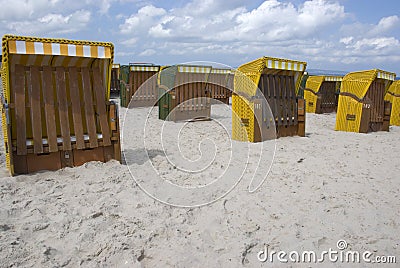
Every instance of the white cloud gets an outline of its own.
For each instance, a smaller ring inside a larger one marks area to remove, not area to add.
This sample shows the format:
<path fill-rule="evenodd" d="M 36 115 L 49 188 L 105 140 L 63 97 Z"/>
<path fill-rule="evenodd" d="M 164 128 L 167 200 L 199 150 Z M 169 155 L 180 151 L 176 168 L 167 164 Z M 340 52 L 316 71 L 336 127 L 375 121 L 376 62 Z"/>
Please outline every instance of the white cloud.
<path fill-rule="evenodd" d="M 355 41 L 352 39 L 347 42 L 347 48 L 351 48 L 359 51 L 362 50 L 369 50 L 367 51 L 374 50 L 380 50 L 385 49 L 396 48 L 400 49 L 400 44 L 399 40 L 393 37 L 382 37 L 378 38 L 363 38 L 359 40 Z"/>
<path fill-rule="evenodd" d="M 132 46 L 136 44 L 138 40 L 137 38 L 132 38 L 125 40 L 120 43 L 126 46 Z"/>
<path fill-rule="evenodd" d="M 376 24 L 362 24 L 357 22 L 353 24 L 342 26 L 341 31 L 344 36 L 340 38 L 340 42 L 344 47 L 336 47 L 338 57 L 341 58 L 343 63 L 348 64 L 358 64 L 362 63 L 371 65 L 372 64 L 393 63 L 398 64 L 396 59 L 400 58 L 400 42 L 398 38 L 394 33 L 396 28 L 399 29 L 399 20 L 398 16 L 390 16 L 381 18 Z"/>
<path fill-rule="evenodd" d="M 167 12 L 162 8 L 157 8 L 152 5 L 148 5 L 139 9 L 137 13 L 132 15 L 125 20 L 124 24 L 120 25 L 119 27 L 122 34 L 133 33 L 137 34 L 145 32 L 154 25 L 154 21 L 158 18 Z"/>
<path fill-rule="evenodd" d="M 111 5 L 111 3 L 115 1 L 116 0 L 101 0 L 100 2 L 100 6 L 99 13 L 102 14 L 107 14 L 109 9 L 110 9 Z"/>
<path fill-rule="evenodd" d="M 153 37 L 159 38 L 166 37 L 170 37 L 171 35 L 171 29 L 164 29 L 162 24 L 158 24 L 154 26 L 152 26 L 149 30 L 149 35 Z"/>
<path fill-rule="evenodd" d="M 389 30 L 395 26 L 398 26 L 399 21 L 399 17 L 395 15 L 396 16 L 391 16 L 382 18 L 379 22 L 377 26 L 380 30 Z"/>
<path fill-rule="evenodd" d="M 357 22 L 341 26 L 341 32 L 345 35 L 351 36 L 354 35 L 361 35 L 365 37 L 371 38 L 372 37 L 388 35 L 392 34 L 395 29 L 400 29 L 400 18 L 395 15 L 381 18 L 377 24 L 364 24 Z"/>
<path fill-rule="evenodd" d="M 338 0 L 267 0 L 263 1 L 221 0 L 196 0 L 168 2 L 141 0 L 89 0 L 75 1 L 53 0 L 0 0 L 0 32 L 26 35 L 59 37 L 111 41 L 115 43 L 117 60 L 146 60 L 150 57 L 157 55 L 157 59 L 166 63 L 171 63 L 181 60 L 203 60 L 222 61 L 235 66 L 263 55 L 289 58 L 308 61 L 310 66 L 332 64 L 336 66 L 349 65 L 382 63 L 384 59 L 397 67 L 400 54 L 399 42 L 400 19 L 396 12 L 386 14 L 375 21 L 369 20 L 367 24 L 357 21 L 357 14 L 349 14 L 345 12 L 346 1 Z"/>
<path fill-rule="evenodd" d="M 254 10 L 247 11 L 245 7 L 241 6 L 230 9 L 218 9 L 223 1 L 209 1 L 194 1 L 181 8 L 173 9 L 168 11 L 151 5 L 141 8 L 137 13 L 126 19 L 124 24 L 120 25 L 121 33 L 134 32 L 143 30 L 138 28 L 147 28 L 150 36 L 156 38 L 172 38 L 181 40 L 214 41 L 232 41 L 236 40 L 247 41 L 273 41 L 293 39 L 311 35 L 324 28 L 324 26 L 336 23 L 344 17 L 344 8 L 337 3 L 332 3 L 322 0 L 307 1 L 301 6 L 297 8 L 292 4 L 273 0 L 266 1 Z"/>
<path fill-rule="evenodd" d="M 150 5 L 144 6 L 125 20 L 120 26 L 120 35 L 128 34 L 140 40 L 130 46 L 140 57 L 146 51 L 151 49 L 157 51 L 157 54 L 170 59 L 186 57 L 195 57 L 215 59 L 215 57 L 225 58 L 230 56 L 229 61 L 234 62 L 239 61 L 243 62 L 265 55 L 303 60 L 321 64 L 332 63 L 336 65 L 345 64 L 356 64 L 362 58 L 369 57 L 369 63 L 380 62 L 382 58 L 390 54 L 398 55 L 399 39 L 391 33 L 400 26 L 399 17 L 395 15 L 383 17 L 374 24 L 362 24 L 356 21 L 346 26 L 341 26 L 353 16 L 345 12 L 345 7 L 335 0 L 306 0 L 303 4 L 297 5 L 290 1 L 278 0 L 267 0 L 249 10 L 242 1 L 204 0 L 193 0 L 178 8 L 166 9 Z"/>
<path fill-rule="evenodd" d="M 63 34 L 74 33 L 84 30 L 90 21 L 91 15 L 90 6 L 84 1 L 72 1 L 50 0 L 13 0 L 15 1 L 0 0 L 0 21 L 1 19 L 0 30 L 4 33 L 11 33 L 19 35 L 28 35 L 45 36 L 53 35 L 58 36 Z"/>
<path fill-rule="evenodd" d="M 346 45 L 350 45 L 354 38 L 355 37 L 349 36 L 351 37 L 347 37 L 341 38 L 340 41 L 339 39 L 340 43 L 342 43 Z"/>
<path fill-rule="evenodd" d="M 3 20 L 18 20 L 30 18 L 37 14 L 41 15 L 43 14 L 43 10 L 48 9 L 54 6 L 55 2 L 54 1 L 40 0 L 35 1 L 31 0 L 16 0 L 12 1 L 4 0 L 0 0 L 0 18 Z"/>
<path fill-rule="evenodd" d="M 380 20 L 378 24 L 373 26 L 367 33 L 368 36 L 372 36 L 381 35 L 388 33 L 396 27 L 399 27 L 399 24 L 400 20 L 398 16 L 390 16 L 388 17 L 384 17 Z"/>
<path fill-rule="evenodd" d="M 86 10 L 79 10 L 75 12 L 66 16 L 59 14 L 51 13 L 43 16 L 31 21 L 20 21 L 9 23 L 7 26 L 8 30 L 19 33 L 19 34 L 30 35 L 33 33 L 40 34 L 47 33 L 45 34 L 54 33 L 60 34 L 67 33 L 71 33 L 76 32 L 85 27 L 89 21 L 91 16 L 90 12 Z"/>
<path fill-rule="evenodd" d="M 141 56 L 151 56 L 157 53 L 156 52 L 154 49 L 147 49 L 145 50 L 138 55 Z"/>

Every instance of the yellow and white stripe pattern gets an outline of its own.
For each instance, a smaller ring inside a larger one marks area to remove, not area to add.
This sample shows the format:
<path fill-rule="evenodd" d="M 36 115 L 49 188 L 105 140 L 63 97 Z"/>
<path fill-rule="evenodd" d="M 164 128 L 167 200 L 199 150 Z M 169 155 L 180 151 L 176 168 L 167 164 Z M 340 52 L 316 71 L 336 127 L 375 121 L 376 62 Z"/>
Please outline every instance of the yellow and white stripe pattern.
<path fill-rule="evenodd" d="M 92 45 L 59 43 L 44 42 L 36 41 L 14 40 L 8 40 L 9 54 L 36 55 L 41 55 L 64 56 L 82 57 L 89 58 L 100 58 L 102 59 L 111 58 L 111 47 L 107 46 L 96 45 Z"/>
<path fill-rule="evenodd" d="M 231 71 L 233 70 L 229 69 L 216 68 L 212 68 L 211 73 L 216 74 L 231 74 Z"/>
<path fill-rule="evenodd" d="M 342 76 L 325 76 L 325 79 L 323 80 L 330 82 L 340 82 L 344 79 L 343 78 Z"/>
<path fill-rule="evenodd" d="M 115 62 L 112 66 L 113 69 L 119 69 L 120 68 L 120 64 L 115 64 Z"/>
<path fill-rule="evenodd" d="M 160 66 L 145 66 L 137 65 L 134 65 L 130 66 L 130 71 L 135 71 L 152 72 L 158 72 L 160 68 Z"/>
<path fill-rule="evenodd" d="M 185 73 L 210 73 L 212 68 L 211 66 L 191 66 L 179 65 L 178 68 L 178 72 Z"/>
<path fill-rule="evenodd" d="M 304 71 L 306 67 L 306 63 L 304 62 L 295 61 L 283 59 L 264 57 L 265 61 L 265 67 L 266 67 L 270 69 L 278 69 L 283 70 L 298 71 L 302 72 Z"/>
<path fill-rule="evenodd" d="M 380 70 L 377 70 L 377 78 L 393 81 L 395 80 L 396 74 L 393 73 Z"/>

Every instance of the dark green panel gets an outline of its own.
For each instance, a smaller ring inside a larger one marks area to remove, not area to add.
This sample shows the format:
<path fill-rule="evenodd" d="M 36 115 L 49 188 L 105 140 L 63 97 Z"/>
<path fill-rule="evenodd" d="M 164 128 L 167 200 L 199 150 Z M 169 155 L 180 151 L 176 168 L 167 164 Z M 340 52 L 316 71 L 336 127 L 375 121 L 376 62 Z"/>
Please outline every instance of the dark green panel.
<path fill-rule="evenodd" d="M 167 118 L 171 110 L 173 109 L 172 104 L 172 100 L 171 95 L 167 92 L 172 89 L 174 88 L 176 75 L 177 71 L 177 66 L 171 66 L 173 67 L 168 67 L 162 70 L 159 75 L 159 80 L 160 82 L 158 86 L 158 93 L 159 101 L 158 99 L 159 111 L 159 119 L 163 120 L 167 120 Z"/>
<path fill-rule="evenodd" d="M 129 99 L 128 101 L 126 96 L 130 95 L 125 91 L 127 91 L 126 84 L 130 83 L 129 82 L 129 77 L 130 67 L 127 65 L 124 65 L 120 66 L 120 103 L 121 101 L 120 105 L 123 107 L 127 107 L 129 103 L 130 100 Z"/>

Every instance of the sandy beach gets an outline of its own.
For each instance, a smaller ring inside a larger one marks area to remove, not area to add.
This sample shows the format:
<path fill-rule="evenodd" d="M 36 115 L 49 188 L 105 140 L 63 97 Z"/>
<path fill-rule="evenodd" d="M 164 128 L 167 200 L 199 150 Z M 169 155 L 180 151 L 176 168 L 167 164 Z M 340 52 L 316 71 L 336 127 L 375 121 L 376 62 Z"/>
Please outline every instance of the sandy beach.
<path fill-rule="evenodd" d="M 2 140 L 0 155 L 0 267 L 244 267 L 264 267 L 289 266 L 278 261 L 261 263 L 257 254 L 267 246 L 271 250 L 286 252 L 312 250 L 318 253 L 331 248 L 337 250 L 337 240 L 346 240 L 348 249 L 362 252 L 367 250 L 376 255 L 396 256 L 400 262 L 400 144 L 400 127 L 390 127 L 390 132 L 363 134 L 334 131 L 335 114 L 306 114 L 306 137 L 288 137 L 277 139 L 275 156 L 269 175 L 257 191 L 249 194 L 248 187 L 255 163 L 250 162 L 244 172 L 243 179 L 227 194 L 209 205 L 191 208 L 181 208 L 164 204 L 152 198 L 141 189 L 131 175 L 130 169 L 138 181 L 146 182 L 152 179 L 145 166 L 150 164 L 169 181 L 184 186 L 206 185 L 222 174 L 227 167 L 225 161 L 232 153 L 229 133 L 213 121 L 196 122 L 188 124 L 167 122 L 165 126 L 165 151 L 175 156 L 173 142 L 180 129 L 184 129 L 179 140 L 181 151 L 187 161 L 202 157 L 197 148 L 199 139 L 209 138 L 213 143 L 204 142 L 204 150 L 216 150 L 216 156 L 206 170 L 188 175 L 168 165 L 157 137 L 161 136 L 160 127 L 164 122 L 157 119 L 156 109 L 149 120 L 159 127 L 149 128 L 146 146 L 150 158 L 143 158 L 143 147 L 138 140 L 142 134 L 129 130 L 133 116 L 145 118 L 149 108 L 139 108 L 128 113 L 124 131 L 124 147 L 126 160 L 123 164 L 113 161 L 107 163 L 91 162 L 75 168 L 67 168 L 53 172 L 46 171 L 33 174 L 9 177 L 6 169 Z M 231 122 L 229 106 L 213 105 L 211 110 L 219 120 L 228 126 Z M 324 261 L 324 267 L 344 267 L 344 263 Z M 120 116 L 122 126 L 126 109 L 121 107 Z M 298 267 L 317 266 L 312 264 L 288 264 Z M 364 267 L 369 265 L 361 262 L 350 267 Z M 236 159 L 247 159 L 246 151 Z M 233 162 L 233 168 L 241 164 Z"/>

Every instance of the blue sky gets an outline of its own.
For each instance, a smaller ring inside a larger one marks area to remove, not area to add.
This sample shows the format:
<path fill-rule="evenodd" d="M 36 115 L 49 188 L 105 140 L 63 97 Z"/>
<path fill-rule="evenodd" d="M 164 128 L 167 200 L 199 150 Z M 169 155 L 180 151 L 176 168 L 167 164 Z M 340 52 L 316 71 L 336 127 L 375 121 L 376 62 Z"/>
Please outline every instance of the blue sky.
<path fill-rule="evenodd" d="M 158 1 L 144 0 L 83 0 L 79 1 L 55 0 L 0 0 L 0 30 L 2 34 L 10 34 L 113 42 L 115 46 L 115 62 L 126 64 L 130 62 L 150 62 L 158 64 L 172 64 L 193 61 L 214 61 L 235 67 L 262 56 L 271 56 L 306 61 L 309 68 L 350 71 L 378 68 L 400 74 L 400 8 L 397 0 L 269 0 L 231 1 L 221 0 Z"/>

